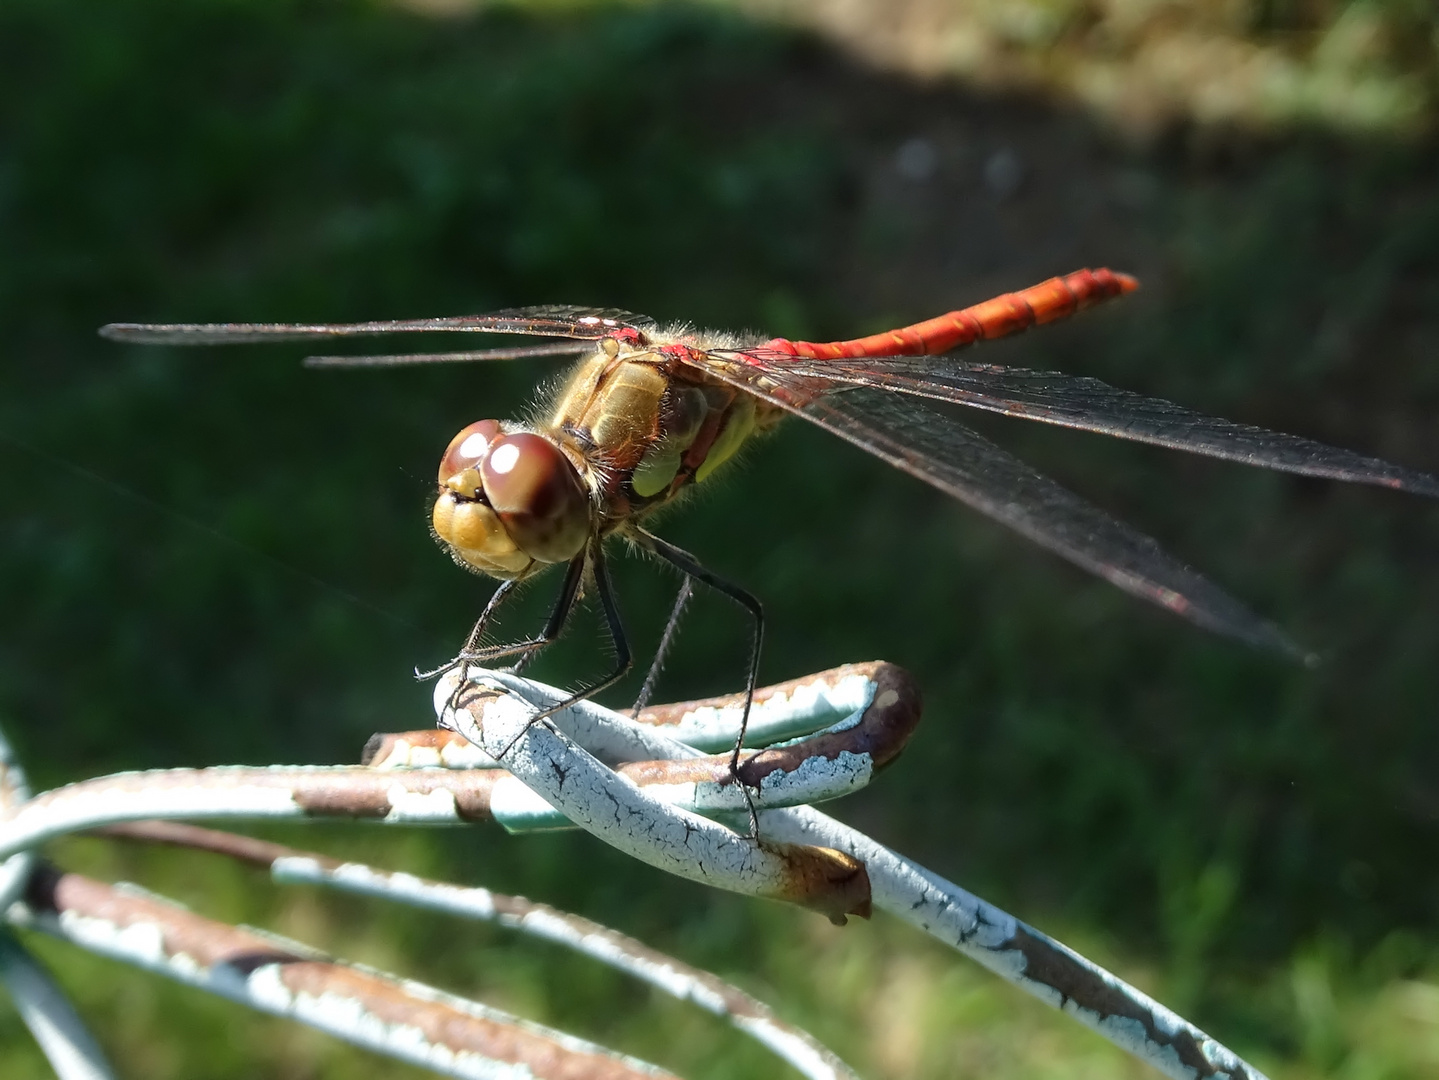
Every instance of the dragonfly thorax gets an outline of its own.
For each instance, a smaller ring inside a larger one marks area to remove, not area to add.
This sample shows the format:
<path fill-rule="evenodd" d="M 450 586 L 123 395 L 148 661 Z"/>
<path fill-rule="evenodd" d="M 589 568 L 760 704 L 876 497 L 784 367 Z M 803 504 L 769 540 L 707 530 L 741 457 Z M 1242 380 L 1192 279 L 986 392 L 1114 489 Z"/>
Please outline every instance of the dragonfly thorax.
<path fill-rule="evenodd" d="M 544 564 L 570 561 L 582 550 L 591 531 L 590 499 L 578 471 L 554 440 L 489 419 L 469 425 L 454 437 L 442 458 L 438 473 L 439 491 L 431 518 L 435 534 L 457 562 L 469 569 L 503 579 L 522 577 Z"/>
<path fill-rule="evenodd" d="M 669 343 L 630 351 L 604 347 L 578 365 L 554 400 L 546 427 L 577 452 L 605 534 L 675 499 L 733 457 L 751 434 L 777 420 L 778 411 L 708 374 L 692 362 L 708 354 L 681 343 Z"/>

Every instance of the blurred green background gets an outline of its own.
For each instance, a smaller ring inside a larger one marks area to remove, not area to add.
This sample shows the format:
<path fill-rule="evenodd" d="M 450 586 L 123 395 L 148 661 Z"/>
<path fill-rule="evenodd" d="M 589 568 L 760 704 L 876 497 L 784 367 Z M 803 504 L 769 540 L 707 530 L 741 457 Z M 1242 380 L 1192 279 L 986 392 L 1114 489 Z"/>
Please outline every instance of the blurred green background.
<path fill-rule="evenodd" d="M 1075 90 L 1075 54 L 1129 70 L 1083 19 L 1049 42 L 990 45 L 1047 77 L 982 87 L 850 53 L 840 38 L 765 19 L 765 5 L 539 3 L 468 10 L 289 0 L 8 0 L 0 9 L 0 613 L 0 719 L 40 787 L 127 767 L 353 760 L 370 732 L 426 726 L 429 694 L 410 673 L 451 655 L 489 589 L 436 550 L 425 526 L 435 461 L 454 431 L 481 416 L 516 416 L 555 365 L 327 373 L 301 370 L 299 348 L 172 351 L 112 346 L 93 332 L 107 320 L 344 320 L 462 313 L 543 301 L 616 305 L 671 320 L 821 339 L 871 332 L 1091 264 L 1138 273 L 1146 288 L 1120 305 L 983 350 L 983 359 L 1078 373 L 1439 471 L 1439 157 L 1431 119 L 1439 32 L 1422 4 L 1237 3 L 1229 40 L 1321 64 L 1324 35 L 1358 16 L 1377 29 L 1358 71 L 1414 91 L 1388 112 L 1233 110 L 1217 124 L 1184 96 L 1140 122 Z M 1119 971 L 1279 1077 L 1412 1078 L 1439 1074 L 1439 724 L 1439 510 L 1412 497 L 1271 475 L 1088 435 L 980 419 L 978 426 L 1200 567 L 1326 658 L 1313 672 L 1243 650 L 1139 604 L 819 432 L 787 426 L 659 529 L 762 597 L 770 616 L 765 681 L 853 661 L 882 657 L 911 669 L 926 694 L 926 718 L 907 756 L 835 813 Z M 742 983 L 874 1077 L 1150 1075 L 1101 1040 L 886 917 L 836 930 L 814 915 L 706 891 L 629 862 L 581 835 L 510 838 L 493 829 L 408 834 L 334 827 L 270 835 L 389 866 L 522 893 L 598 919 Z M 141 881 L 221 918 L 247 920 L 597 1038 L 696 1078 L 788 1074 L 720 1024 L 560 952 L 492 930 L 304 891 L 282 891 L 217 859 L 74 840 L 53 853 L 69 867 Z M 392 1077 L 420 1073 L 36 939 L 128 1077 Z M 662 697 L 730 691 L 742 681 L 746 626 L 729 604 L 702 597 L 684 627 Z M 641 651 L 655 642 L 675 581 L 655 566 L 619 559 L 620 600 Z M 534 671 L 563 684 L 596 672 L 606 660 L 592 613 Z M 0 1006 L 0 1078 L 42 1076 L 44 1066 L 7 1002 Z M 540 618 L 548 590 L 536 588 L 505 622 L 517 634 Z"/>

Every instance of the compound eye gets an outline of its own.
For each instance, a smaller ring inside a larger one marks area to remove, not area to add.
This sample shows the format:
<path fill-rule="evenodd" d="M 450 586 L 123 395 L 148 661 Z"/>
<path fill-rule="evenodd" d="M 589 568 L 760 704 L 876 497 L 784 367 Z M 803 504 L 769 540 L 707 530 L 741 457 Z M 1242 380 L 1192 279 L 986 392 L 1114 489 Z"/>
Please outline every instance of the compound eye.
<path fill-rule="evenodd" d="M 466 498 L 479 497 L 480 479 L 477 469 L 488 454 L 494 442 L 504 435 L 498 420 L 483 420 L 467 426 L 454 437 L 442 457 L 438 471 L 439 484 Z"/>
<path fill-rule="evenodd" d="M 535 434 L 523 432 L 502 436 L 489 445 L 489 453 L 479 465 L 485 497 L 518 547 L 538 561 L 550 563 L 568 561 L 581 551 L 590 533 L 590 506 L 587 490 L 574 466 L 554 442 Z"/>

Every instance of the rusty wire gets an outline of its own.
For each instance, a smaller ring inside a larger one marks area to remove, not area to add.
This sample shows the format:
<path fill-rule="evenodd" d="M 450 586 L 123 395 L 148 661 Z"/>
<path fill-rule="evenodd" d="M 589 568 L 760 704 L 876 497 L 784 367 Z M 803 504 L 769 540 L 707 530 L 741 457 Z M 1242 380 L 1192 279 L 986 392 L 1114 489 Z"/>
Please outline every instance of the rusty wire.
<path fill-rule="evenodd" d="M 759 810 L 760 835 L 778 852 L 829 851 L 863 864 L 873 903 L 972 958 L 1020 988 L 1070 1016 L 1175 1080 L 1218 1078 L 1264 1080 L 1262 1073 L 1209 1035 L 1111 973 L 1016 918 L 808 805 Z M 588 767 L 584 750 L 566 740 L 564 714 L 525 729 L 522 718 L 561 699 L 562 691 L 506 676 L 484 677 L 510 691 L 501 697 L 482 692 L 450 711 L 448 695 L 436 694 L 436 707 L 443 725 L 453 725 L 488 751 L 510 746 L 503 763 L 528 785 L 540 791 L 581 828 L 620 846 L 629 840 L 626 825 L 643 830 L 663 812 L 660 803 L 641 789 Z M 681 867 L 679 873 L 738 891 L 771 896 L 769 881 L 747 866 L 734 873 L 700 857 Z M 885 664 L 870 671 L 874 687 L 868 710 L 918 708 L 918 697 L 902 672 Z M 658 830 L 661 857 L 646 860 L 666 867 L 687 857 L 687 842 Z M 807 759 L 794 767 L 823 769 L 830 760 L 835 771 L 848 772 L 855 765 L 841 752 L 831 759 Z M 677 759 L 695 759 L 699 752 L 675 740 L 666 752 Z M 578 782 L 555 783 L 555 763 Z M 812 895 L 786 897 L 825 911 Z M 613 713 L 612 726 L 621 731 L 627 719 Z M 575 707 L 594 713 L 602 710 L 591 703 Z"/>
<path fill-rule="evenodd" d="M 945 942 L 1171 1076 L 1263 1080 L 1261 1074 L 1210 1037 L 1111 974 L 1020 921 L 804 803 L 853 791 L 898 754 L 919 716 L 919 698 L 906 674 L 887 664 L 850 665 L 768 689 L 758 696 L 750 729 L 787 742 L 745 753 L 739 770 L 760 814 L 759 843 L 707 818 L 743 822 L 744 798 L 720 755 L 703 754 L 730 739 L 741 708 L 737 696 L 645 710 L 638 721 L 585 702 L 534 725 L 527 718 L 564 696 L 552 688 L 498 673 L 481 673 L 460 695 L 442 683 L 435 696 L 443 730 L 376 737 L 362 766 L 167 770 L 102 777 L 24 799 L 13 769 L 1 769 L 0 856 L 13 860 L 49 839 L 86 828 L 210 850 L 268 866 L 275 881 L 306 881 L 505 924 L 553 938 L 711 1008 L 813 1077 L 854 1076 L 832 1053 L 737 990 L 592 923 L 524 900 L 329 860 L 228 833 L 165 823 L 184 819 L 345 818 L 386 824 L 499 822 L 514 832 L 572 822 L 648 862 L 723 888 L 800 903 L 837 920 L 878 906 Z M 587 1075 L 657 1075 L 651 1067 L 414 983 L 347 966 L 297 945 L 205 920 L 132 888 L 92 882 L 43 867 L 28 875 L 27 900 L 10 906 L 9 922 L 55 933 L 89 949 L 146 966 L 449 1075 L 493 1075 L 526 1040 L 548 1040 L 545 1061 L 586 1061 Z M 345 1002 L 334 1014 L 313 1004 Z"/>
<path fill-rule="evenodd" d="M 856 1075 L 821 1044 L 734 987 L 591 922 L 524 901 L 326 860 L 237 835 L 175 824 L 176 819 L 344 818 L 362 821 L 467 824 L 495 819 L 494 794 L 519 787 L 513 777 L 498 769 L 405 768 L 395 749 L 408 745 L 410 759 L 422 758 L 424 745 L 454 744 L 452 733 L 415 733 L 375 740 L 371 752 L 388 760 L 370 766 L 179 769 L 119 774 L 76 783 L 29 799 L 17 766 L 0 773 L 0 853 L 27 891 L 6 913 L 10 925 L 40 930 L 96 952 L 310 1025 L 359 1045 L 454 1076 L 490 1076 L 521 1065 L 537 1077 L 667 1075 L 654 1067 L 424 986 L 337 962 L 302 945 L 203 918 L 130 885 L 97 882 L 31 862 L 36 845 L 83 829 L 203 848 L 254 862 L 270 861 L 276 881 L 308 880 L 472 917 L 490 906 L 497 921 L 568 945 L 715 1012 L 811 1077 L 850 1080 Z M 770 733 L 795 728 L 797 714 L 862 713 L 864 703 L 795 698 L 799 681 L 763 692 L 762 716 L 777 702 L 786 715 Z M 36 1034 L 64 1080 L 107 1077 L 102 1058 L 91 1072 L 72 1071 L 77 1047 L 94 1046 L 71 1009 L 75 1029 L 63 1047 Z M 840 741 L 848 748 L 892 758 L 918 714 L 885 732 L 866 722 Z M 625 774 L 654 790 L 675 786 L 659 762 L 629 762 Z M 690 787 L 728 782 L 722 766 L 689 764 Z M 9 987 L 32 1015 L 44 994 L 33 979 Z M 12 958 L 44 981 L 54 1002 L 63 999 L 17 940 Z M 795 761 L 794 750 L 746 754 L 756 769 Z M 676 718 L 675 707 L 659 707 L 647 714 L 663 724 Z M 852 692 L 868 678 L 845 668 L 840 674 Z M 808 744 L 823 751 L 834 742 L 823 731 Z M 508 827 L 526 827 L 511 815 Z"/>
<path fill-rule="evenodd" d="M 364 1047 L 456 1077 L 492 1077 L 505 1068 L 543 1080 L 652 1080 L 671 1076 L 660 1069 L 423 984 L 336 961 L 298 943 L 202 917 L 133 886 L 116 886 L 40 864 L 31 878 L 25 900 L 11 919 L 19 926 L 38 929 L 101 955 L 125 961 L 271 1014 L 290 1017 Z"/>
<path fill-rule="evenodd" d="M 768 1006 L 714 975 L 691 966 L 591 920 L 527 899 L 482 888 L 432 881 L 406 873 L 384 872 L 358 862 L 339 860 L 238 834 L 173 822 L 143 821 L 104 828 L 102 835 L 150 843 L 171 845 L 218 854 L 268 870 L 276 883 L 317 885 L 400 903 L 463 918 L 493 922 L 529 936 L 544 939 L 598 959 L 680 999 L 691 1001 L 765 1044 L 807 1076 L 856 1080 L 855 1074 L 839 1058 L 802 1029 L 781 1021 Z"/>

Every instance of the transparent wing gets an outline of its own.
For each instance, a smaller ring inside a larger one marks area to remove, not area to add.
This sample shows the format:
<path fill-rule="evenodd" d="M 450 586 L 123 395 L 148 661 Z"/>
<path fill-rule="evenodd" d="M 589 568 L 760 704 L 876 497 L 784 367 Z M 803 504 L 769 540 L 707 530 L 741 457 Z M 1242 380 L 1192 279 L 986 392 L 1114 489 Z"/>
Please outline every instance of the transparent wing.
<path fill-rule="evenodd" d="M 421 354 L 330 356 L 312 356 L 304 359 L 305 367 L 334 368 L 388 367 L 440 363 L 509 360 L 562 355 L 575 355 L 592 350 L 596 347 L 587 341 L 560 341 L 531 346 L 445 353 Z"/>
<path fill-rule="evenodd" d="M 1439 479 L 1425 473 L 1293 435 L 1198 414 L 1173 403 L 1119 389 L 1093 378 L 961 362 L 945 357 L 919 356 L 826 360 L 798 359 L 758 349 L 745 351 L 769 371 L 781 366 L 787 371 L 831 383 L 872 387 L 914 396 L 953 402 L 1002 414 L 1096 432 L 1286 472 L 1377 485 L 1439 498 Z"/>
<path fill-rule="evenodd" d="M 965 426 L 912 400 L 869 386 L 825 386 L 799 372 L 750 363 L 739 354 L 712 353 L 703 370 L 806 419 L 937 488 L 1122 589 L 1165 608 L 1207 629 L 1305 660 L 1307 656 L 1277 628 L 1199 574 L 1165 553 L 1154 540 L 1126 525 L 1072 493 Z"/>
<path fill-rule="evenodd" d="M 442 332 L 487 332 L 597 340 L 622 331 L 647 332 L 656 326 L 650 318 L 618 310 L 560 305 L 509 309 L 484 315 L 342 324 L 219 323 L 211 324 L 155 324 L 113 323 L 100 328 L 102 337 L 134 343 L 174 345 L 205 345 L 343 338 L 401 333 Z"/>

